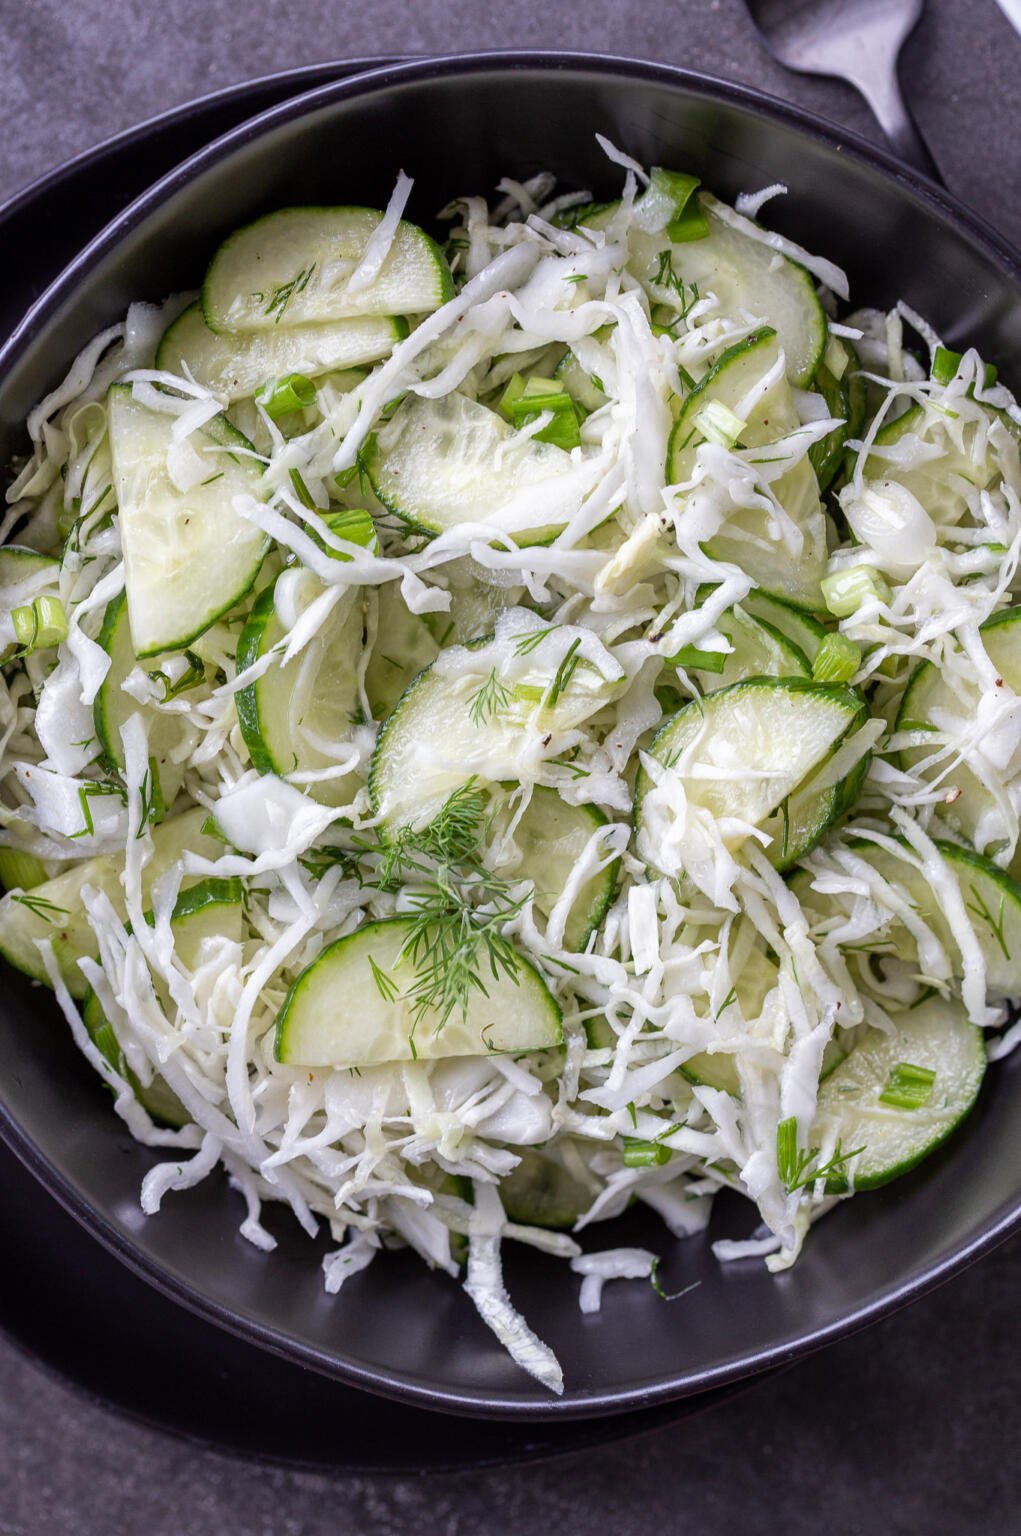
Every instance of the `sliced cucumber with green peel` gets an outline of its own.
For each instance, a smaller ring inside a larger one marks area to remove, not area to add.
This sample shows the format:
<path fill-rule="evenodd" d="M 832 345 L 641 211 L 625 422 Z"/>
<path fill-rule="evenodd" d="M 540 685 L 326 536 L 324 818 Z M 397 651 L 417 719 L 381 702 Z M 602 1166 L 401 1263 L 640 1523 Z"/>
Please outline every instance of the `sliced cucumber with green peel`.
<path fill-rule="evenodd" d="M 453 283 L 447 263 L 435 241 L 417 227 L 401 220 L 383 263 L 370 282 L 351 291 L 351 282 L 383 217 L 379 211 L 361 207 L 295 207 L 274 212 L 235 232 L 220 246 L 206 274 L 201 301 L 206 325 L 220 333 L 246 333 L 314 323 L 329 323 L 362 316 L 418 315 L 432 312 L 453 297 Z"/>
<path fill-rule="evenodd" d="M 811 677 L 811 667 L 800 649 L 769 623 L 752 616 L 742 603 L 727 611 L 714 626 L 728 639 L 732 647 L 728 654 L 720 653 L 723 664 L 721 670 L 701 668 L 694 660 L 689 668 L 698 675 L 705 686 L 715 689 L 756 677 Z"/>
<path fill-rule="evenodd" d="M 758 589 L 753 589 L 742 601 L 742 607 L 785 637 L 804 657 L 810 668 L 827 633 L 826 627 L 810 613 L 790 603 Z"/>
<path fill-rule="evenodd" d="M 239 724 L 254 767 L 260 772 L 284 776 L 322 771 L 335 766 L 351 738 L 359 703 L 357 672 L 362 640 L 362 612 L 357 592 L 352 588 L 342 595 L 329 617 L 301 653 L 285 666 L 276 659 L 261 677 L 234 694 Z M 237 660 L 239 673 L 285 642 L 286 632 L 275 611 L 275 585 L 261 593 L 238 641 Z M 353 773 L 301 783 L 310 796 L 324 805 L 339 806 L 349 804 L 357 786 Z M 309 575 L 309 602 L 326 590 Z"/>
<path fill-rule="evenodd" d="M 1009 874 L 985 858 L 957 844 L 937 840 L 936 846 L 954 875 L 984 957 L 988 992 L 997 997 L 1021 996 L 1021 886 Z M 849 846 L 891 884 L 900 888 L 921 919 L 929 926 L 950 957 L 956 977 L 963 973 L 959 949 L 943 911 L 943 900 L 916 866 L 865 839 L 850 839 Z M 792 887 L 816 924 L 834 918 L 842 922 L 849 914 L 856 897 L 841 898 L 812 890 L 809 870 L 798 870 L 792 878 Z M 877 955 L 889 954 L 917 964 L 916 940 L 893 913 L 876 934 L 873 947 Z"/>
<path fill-rule="evenodd" d="M 373 315 L 322 324 L 285 325 L 243 336 L 217 334 L 206 325 L 199 302 L 190 305 L 165 332 L 156 355 L 156 367 L 181 376 L 187 373 L 198 383 L 229 402 L 253 396 L 270 379 L 295 372 L 315 379 L 332 371 L 344 370 L 389 356 L 395 343 L 408 335 L 408 323 L 399 317 Z"/>
<path fill-rule="evenodd" d="M 770 855 L 780 868 L 787 867 L 817 842 L 844 806 L 845 792 L 841 783 L 813 796 L 808 787 L 803 803 L 796 800 L 800 790 L 852 729 L 864 723 L 866 712 L 861 698 L 847 688 L 795 679 L 758 678 L 739 683 L 690 702 L 662 726 L 648 749 L 653 758 L 679 773 L 688 801 L 711 812 L 717 818 L 732 818 L 771 831 Z M 644 801 L 655 785 L 644 767 L 639 770 L 635 794 L 635 819 L 640 835 L 646 820 Z M 694 756 L 677 770 L 673 767 L 697 741 Z M 786 801 L 789 808 L 785 819 L 779 811 Z M 681 875 L 681 870 L 662 870 L 665 874 Z M 735 835 L 735 847 L 744 839 Z"/>
<path fill-rule="evenodd" d="M 409 396 L 379 430 L 364 459 L 376 496 L 392 512 L 418 529 L 437 534 L 467 522 L 499 524 L 501 512 L 535 505 L 536 524 L 511 534 L 519 546 L 545 542 L 554 536 L 580 505 L 578 468 L 568 452 L 554 444 L 522 436 L 496 412 L 456 392 L 436 400 Z"/>
<path fill-rule="evenodd" d="M 412 958 L 403 951 L 413 925 L 412 920 L 398 917 L 369 923 L 329 945 L 294 982 L 278 1018 L 275 1046 L 276 1059 L 286 1064 L 309 1067 L 360 1067 L 391 1062 L 536 1051 L 560 1045 L 562 1037 L 561 1010 L 537 970 L 521 955 L 513 978 L 485 974 L 486 994 L 476 987 L 471 990 L 466 1016 L 456 1010 L 443 1024 L 438 1014 L 427 1011 L 416 1021 L 413 990 L 418 976 Z"/>
<path fill-rule="evenodd" d="M 857 372 L 858 360 L 853 348 L 847 343 L 831 337 L 830 348 L 839 348 L 846 362 L 838 377 L 824 361 L 819 367 L 812 386 L 825 400 L 830 415 L 842 424 L 809 449 L 809 459 L 815 471 L 820 491 L 826 491 L 837 478 L 845 464 L 845 445 L 848 439 L 858 439 L 866 418 L 866 383 Z M 826 358 L 831 356 L 828 348 Z"/>
<path fill-rule="evenodd" d="M 208 877 L 198 881 L 179 896 L 171 918 L 176 953 L 187 969 L 195 970 L 201 961 L 203 944 L 206 940 L 224 938 L 240 945 L 244 930 L 244 894 L 241 881 L 234 877 Z"/>
<path fill-rule="evenodd" d="M 833 1194 L 876 1188 L 911 1170 L 946 1140 L 972 1109 L 986 1069 L 983 1033 L 969 1022 L 960 1003 L 936 996 L 893 1018 L 892 1034 L 869 1028 L 849 1055 L 820 1086 L 816 1116 L 809 1139 L 810 1146 L 831 1146 L 838 1140 L 843 1154 L 862 1151 L 847 1162 L 847 1178 L 837 1174 L 827 1179 L 826 1192 Z"/>
<path fill-rule="evenodd" d="M 262 465 L 251 457 L 251 444 L 222 416 L 215 417 L 190 436 L 189 443 L 208 465 L 209 475 L 186 492 L 178 490 L 167 469 L 175 417 L 155 410 L 135 399 L 130 385 L 115 384 L 108 394 L 109 426 L 132 643 L 139 659 L 183 648 L 241 600 L 254 585 L 269 543 L 257 525 L 244 519 L 232 506 L 234 495 L 260 496 Z"/>
<path fill-rule="evenodd" d="M 552 789 L 535 786 L 529 804 L 515 830 L 514 839 L 522 854 L 521 864 L 512 872 L 512 879 L 531 878 L 535 888 L 535 902 L 541 912 L 548 916 L 563 890 L 570 873 L 594 832 L 607 823 L 607 817 L 596 807 L 591 805 L 571 806 Z M 581 953 L 611 905 L 620 862 L 616 858 L 602 871 L 588 880 L 580 889 L 567 918 L 564 935 L 564 948 Z"/>
<path fill-rule="evenodd" d="M 899 466 L 874 454 L 867 456 L 863 469 L 865 480 L 897 483 L 912 493 L 937 525 L 954 527 L 969 514 L 967 493 L 987 489 L 1000 473 L 989 455 L 976 460 L 968 450 L 974 442 L 979 429 L 977 423 L 969 423 L 963 428 L 965 443 L 963 452 L 950 438 L 944 417 L 937 410 L 927 410 L 920 404 L 914 404 L 899 416 L 885 424 L 875 436 L 874 445 L 880 448 L 900 443 L 913 433 L 930 452 L 922 461 L 911 466 Z M 931 456 L 932 447 L 943 447 L 940 456 Z"/>
<path fill-rule="evenodd" d="M 500 1197 L 508 1220 L 519 1224 L 555 1230 L 570 1230 L 592 1205 L 596 1191 L 574 1176 L 564 1164 L 541 1149 L 524 1148 L 516 1167 L 500 1180 Z"/>
<path fill-rule="evenodd" d="M 685 400 L 670 436 L 667 475 L 672 484 L 687 482 L 695 471 L 697 448 L 706 439 L 700 422 L 707 407 L 717 406 L 734 415 L 740 425 L 739 443 L 743 448 L 762 449 L 762 459 L 767 459 L 769 445 L 800 427 L 789 382 L 783 376 L 750 407 L 746 402 L 778 358 L 777 332 L 766 326 L 728 348 Z M 773 493 L 804 539 L 800 554 L 794 558 L 773 527 L 774 515 L 757 508 L 740 508 L 706 547 L 715 559 L 730 561 L 747 571 L 761 588 L 812 610 L 824 607 L 820 583 L 826 571 L 827 551 L 825 522 L 815 472 L 805 456 L 771 485 Z"/>
<path fill-rule="evenodd" d="M 378 586 L 376 636 L 365 677 L 366 694 L 375 719 L 385 719 L 414 677 L 436 657 L 439 648 L 426 618 L 410 611 L 403 599 L 398 581 Z M 449 624 L 449 615 L 439 614 L 439 621 Z"/>
<path fill-rule="evenodd" d="M 155 1074 L 148 1085 L 143 1085 L 128 1064 L 123 1051 L 95 993 L 90 988 L 83 999 L 82 1018 L 91 1039 L 104 1058 L 129 1085 L 138 1101 L 155 1122 L 177 1129 L 186 1124 L 190 1118 L 176 1095 L 160 1075 Z"/>
<path fill-rule="evenodd" d="M 182 731 L 180 717 L 166 714 L 140 703 L 123 690 L 122 684 L 138 663 L 131 637 L 126 594 L 122 592 L 108 603 L 98 638 L 99 644 L 111 658 L 111 665 L 94 703 L 93 712 L 97 738 L 107 761 L 122 771 L 125 765 L 120 732 L 130 716 L 141 712 L 147 723 L 150 755 L 156 761 L 160 792 L 166 807 L 172 805 L 184 779 L 184 764 L 173 760 L 172 753 L 181 745 Z M 145 670 L 156 670 L 151 663 Z"/>
<path fill-rule="evenodd" d="M 796 386 L 809 387 L 827 346 L 828 324 L 813 281 L 807 270 L 770 247 L 723 222 L 716 211 L 719 205 L 709 193 L 699 192 L 696 197 L 708 224 L 708 234 L 700 239 L 672 243 L 667 232 L 652 235 L 633 227 L 629 234 L 630 257 L 628 265 L 655 302 L 677 305 L 678 295 L 669 275 L 704 297 L 712 291 L 725 314 L 746 313 L 775 328 L 784 350 L 788 377 Z M 661 252 L 668 251 L 671 263 L 665 272 Z"/>
<path fill-rule="evenodd" d="M 956 716 L 969 726 L 974 720 L 980 694 L 976 679 L 970 706 L 930 661 L 923 662 L 913 671 L 902 698 L 895 726 L 898 733 L 912 733 L 915 741 L 900 751 L 902 767 L 919 771 L 927 781 L 938 776 L 947 793 L 957 791 L 950 803 L 939 803 L 936 808 L 941 820 L 961 837 L 994 853 L 1006 838 L 994 836 L 990 816 L 999 822 L 996 804 L 991 794 L 963 761 L 948 772 L 945 759 L 926 769 L 919 766 L 940 747 L 940 735 L 933 714 Z M 1014 607 L 995 615 L 979 628 L 982 641 L 991 662 L 1010 690 L 1021 693 L 1021 607 Z"/>
<path fill-rule="evenodd" d="M 72 996 L 81 999 L 88 988 L 76 962 L 82 957 L 98 958 L 98 944 L 83 907 L 80 894 L 86 885 L 106 893 L 120 917 L 127 918 L 121 882 L 123 855 L 108 855 L 87 860 L 34 887 L 29 894 L 29 905 L 16 891 L 0 898 L 0 953 L 18 969 L 37 980 L 48 983 L 48 977 L 35 941 L 50 939 L 60 973 Z M 153 856 L 142 875 L 143 897 L 147 899 L 157 878 L 190 851 L 207 858 L 218 858 L 223 852 L 222 843 L 201 831 L 207 815 L 198 807 L 166 821 L 152 830 Z"/>
<path fill-rule="evenodd" d="M 608 397 L 600 383 L 582 367 L 573 351 L 568 350 L 553 371 L 553 376 L 560 381 L 575 402 L 587 412 L 593 412 L 608 403 Z"/>
<path fill-rule="evenodd" d="M 390 838 L 406 823 L 421 828 L 436 815 L 449 795 L 473 778 L 483 786 L 519 781 L 524 747 L 523 728 L 534 720 L 551 736 L 581 722 L 612 696 L 612 686 L 582 663 L 575 667 L 552 705 L 545 705 L 559 669 L 544 670 L 543 647 L 533 649 L 514 675 L 503 676 L 494 666 L 488 677 L 478 656 L 482 641 L 471 647 L 480 663 L 478 671 L 438 672 L 435 664 L 423 670 L 410 684 L 385 722 L 376 744 L 369 775 L 369 792 L 375 815 L 382 817 L 381 833 Z"/>

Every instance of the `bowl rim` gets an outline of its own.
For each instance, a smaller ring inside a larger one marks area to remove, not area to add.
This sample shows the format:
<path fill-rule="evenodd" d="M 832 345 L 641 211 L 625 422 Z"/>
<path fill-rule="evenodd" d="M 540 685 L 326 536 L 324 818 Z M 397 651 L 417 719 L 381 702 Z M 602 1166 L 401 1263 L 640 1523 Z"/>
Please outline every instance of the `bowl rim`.
<path fill-rule="evenodd" d="M 332 102 L 372 94 L 385 86 L 482 73 L 533 71 L 549 75 L 570 71 L 672 85 L 798 130 L 867 165 L 953 225 L 1016 284 L 1021 285 L 1021 254 L 980 216 L 945 189 L 897 159 L 891 152 L 807 109 L 790 104 L 756 88 L 667 64 L 605 53 L 539 50 L 500 50 L 353 62 L 362 68 L 309 89 L 300 89 L 303 76 L 330 68 L 330 62 L 281 71 L 198 98 L 204 102 L 241 95 L 255 84 L 294 79 L 299 92 L 230 128 L 162 176 L 104 226 L 41 293 L 0 346 L 0 373 L 29 348 L 48 316 L 73 294 L 79 280 L 155 208 L 195 177 L 270 130 Z M 805 1331 L 786 1344 L 766 1346 L 683 1379 L 669 1377 L 649 1385 L 550 1398 L 543 1393 L 508 1395 L 430 1385 L 330 1353 L 221 1303 L 147 1255 L 97 1207 L 84 1198 L 14 1117 L 0 1095 L 0 1137 L 57 1201 L 118 1259 L 167 1298 L 254 1345 L 350 1385 L 447 1414 L 522 1420 L 620 1414 L 717 1388 L 790 1363 L 891 1314 L 946 1281 L 1021 1229 L 1021 1194 L 1004 1202 L 992 1217 L 936 1260 L 909 1272 L 839 1318 Z M 112 144 L 130 142 L 157 124 L 185 116 L 194 103 L 186 103 L 93 147 L 70 164 L 77 167 Z M 0 208 L 1 218 L 59 179 L 71 167 L 59 167 L 20 190 Z"/>

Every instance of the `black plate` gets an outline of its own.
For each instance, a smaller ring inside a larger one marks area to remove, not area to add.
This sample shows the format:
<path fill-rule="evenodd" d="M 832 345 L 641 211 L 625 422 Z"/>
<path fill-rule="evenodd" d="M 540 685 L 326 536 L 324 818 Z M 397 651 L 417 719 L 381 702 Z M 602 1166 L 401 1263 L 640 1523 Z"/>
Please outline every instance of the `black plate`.
<path fill-rule="evenodd" d="M 311 1247 L 278 1212 L 279 1251 L 266 1257 L 237 1238 L 224 1186 L 211 1180 L 146 1222 L 137 1208 L 139 1178 L 153 1159 L 112 1120 L 104 1097 L 63 1031 L 41 1029 L 36 992 L 12 976 L 2 1026 L 6 1072 L 1 1090 L 6 1135 L 61 1200 L 140 1273 L 208 1318 L 320 1371 L 391 1395 L 470 1414 L 559 1418 L 622 1411 L 705 1390 L 791 1358 L 899 1306 L 999 1241 L 1021 1218 L 1021 1171 L 1014 1109 L 1021 1067 L 1015 1058 L 995 1072 L 967 1129 L 912 1177 L 847 1205 L 820 1226 L 795 1271 L 774 1280 L 757 1265 L 718 1267 L 703 1241 L 672 1244 L 656 1224 L 631 1220 L 596 1241 L 639 1241 L 667 1253 L 667 1285 L 701 1282 L 686 1300 L 666 1309 L 647 1287 L 611 1287 L 600 1316 L 578 1313 L 576 1282 L 561 1266 L 530 1254 L 509 1254 L 508 1277 L 514 1299 L 563 1360 L 569 1391 L 554 1403 L 513 1367 L 451 1282 L 400 1254 L 349 1281 L 339 1303 L 324 1296 Z M 785 178 L 793 195 L 777 216 L 788 233 L 844 261 L 859 300 L 889 304 L 903 295 L 953 341 L 967 335 L 1011 374 L 1021 332 L 1017 257 L 974 216 L 867 145 L 755 93 L 663 67 L 593 59 L 523 56 L 422 62 L 331 86 L 245 126 L 148 194 L 80 257 L 18 330 L 8 347 L 0 420 L 13 440 L 27 409 L 60 372 L 68 355 L 134 298 L 194 285 L 218 236 L 267 208 L 289 201 L 380 200 L 399 161 L 418 178 L 412 216 L 424 220 L 453 193 L 492 185 L 501 173 L 523 175 L 551 162 L 567 182 L 607 190 L 612 179 L 591 138 L 597 126 L 640 158 L 699 169 L 723 195 Z M 711 1235 L 748 1231 L 749 1208 L 721 1201 Z"/>
<path fill-rule="evenodd" d="M 731 1397 L 744 1386 L 726 1388 L 624 1417 L 527 1424 L 450 1418 L 370 1395 L 271 1355 L 178 1306 L 122 1264 L 49 1196 L 21 1162 L 0 1142 L 0 1228 L 16 1246 L 17 1262 L 0 1266 L 0 1332 L 41 1364 L 96 1401 L 159 1429 L 261 1461 L 349 1473 L 433 1471 L 532 1460 L 597 1446 L 646 1433 Z M 358 72 L 363 62 L 349 61 L 259 79 L 176 109 L 109 141 L 19 193 L 0 209 L 0 241 L 10 250 L 32 245 L 38 255 L 30 278 L 40 292 L 74 253 L 159 175 L 236 123 L 304 89 Z M 31 295 L 12 286 L 0 289 L 0 334 L 14 327 Z M 50 243 L 40 251 L 39 230 L 48 230 Z"/>

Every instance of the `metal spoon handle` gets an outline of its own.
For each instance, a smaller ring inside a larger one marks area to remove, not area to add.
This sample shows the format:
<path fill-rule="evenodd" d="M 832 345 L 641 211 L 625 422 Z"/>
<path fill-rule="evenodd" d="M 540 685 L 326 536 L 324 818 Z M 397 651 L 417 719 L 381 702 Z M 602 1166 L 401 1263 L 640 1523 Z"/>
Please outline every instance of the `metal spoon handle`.
<path fill-rule="evenodd" d="M 854 82 L 867 102 L 895 153 L 914 168 L 942 186 L 943 178 L 903 97 L 897 76 L 895 63 L 892 61 L 886 70 L 872 70 L 856 74 Z"/>

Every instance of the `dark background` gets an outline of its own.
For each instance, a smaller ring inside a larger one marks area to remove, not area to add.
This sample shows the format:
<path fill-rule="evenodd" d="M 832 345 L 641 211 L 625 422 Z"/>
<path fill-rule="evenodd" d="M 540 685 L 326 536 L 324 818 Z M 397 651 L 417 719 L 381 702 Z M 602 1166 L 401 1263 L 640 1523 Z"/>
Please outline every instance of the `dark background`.
<path fill-rule="evenodd" d="M 880 1533 L 884 1536 L 1006 1536 L 1021 1529 L 1014 1419 L 1021 1383 L 1016 1324 L 1021 1241 L 1016 1240 L 914 1307 L 698 1417 L 632 1442 L 539 1465 L 425 1477 L 338 1479 L 245 1464 L 137 1426 L 78 1396 L 0 1339 L 0 1536 L 235 1536 L 404 1536 L 614 1532 L 614 1536 L 671 1536 L 680 1529 L 746 1536 Z M 0 199 L 108 135 L 189 98 L 257 74 L 333 58 L 491 47 L 551 47 L 606 51 L 657 59 L 755 84 L 878 138 L 864 108 L 848 87 L 780 71 L 758 46 L 740 0 L 524 0 L 400 3 L 396 0 L 300 0 L 290 3 L 165 0 L 0 0 Z M 949 188 L 1021 243 L 1021 144 L 1016 103 L 1021 44 L 993 0 L 928 0 L 926 15 L 904 53 L 902 79 Z M 17 1233 L 0 1237 L 0 1263 L 17 1264 Z M 5 250 L 0 263 L 31 261 L 31 252 Z"/>

